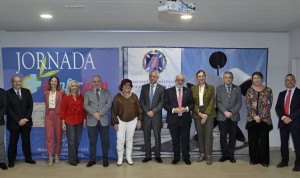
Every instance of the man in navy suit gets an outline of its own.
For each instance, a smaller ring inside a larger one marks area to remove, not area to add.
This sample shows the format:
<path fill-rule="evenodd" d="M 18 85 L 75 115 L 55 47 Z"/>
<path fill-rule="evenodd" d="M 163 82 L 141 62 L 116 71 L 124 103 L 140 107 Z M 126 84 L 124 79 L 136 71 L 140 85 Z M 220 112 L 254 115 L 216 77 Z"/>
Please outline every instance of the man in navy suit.
<path fill-rule="evenodd" d="M 182 156 L 185 164 L 189 165 L 191 164 L 190 159 L 189 149 L 190 149 L 189 145 L 190 129 L 192 121 L 192 117 L 190 111 L 194 110 L 194 101 L 191 90 L 183 86 L 185 81 L 185 77 L 181 74 L 176 75 L 175 81 L 176 85 L 170 88 L 165 91 L 164 103 L 164 107 L 167 112 L 167 116 L 166 121 L 171 134 L 174 157 L 172 164 L 177 164 L 180 160 L 180 150 L 182 150 Z"/>
<path fill-rule="evenodd" d="M 280 163 L 276 166 L 279 168 L 283 167 L 288 166 L 289 158 L 289 149 L 288 145 L 289 141 L 289 135 L 291 134 L 293 140 L 296 156 L 295 165 L 292 171 L 300 171 L 300 89 L 295 86 L 296 82 L 294 74 L 287 74 L 285 80 L 285 85 L 287 89 L 279 93 L 279 94 L 275 110 L 279 118 L 278 126 L 280 130 L 281 146 L 281 154 L 282 158 Z"/>
<path fill-rule="evenodd" d="M 162 163 L 161 154 L 160 155 L 161 147 L 161 139 L 162 117 L 162 111 L 164 99 L 164 95 L 165 87 L 157 83 L 159 76 L 158 71 L 154 70 L 149 73 L 149 79 L 150 83 L 143 85 L 140 96 L 140 102 L 142 110 L 142 126 L 144 133 L 145 149 L 146 157 L 141 162 L 147 162 L 151 160 L 151 129 L 152 127 L 155 140 L 155 159 L 158 163 Z"/>
<path fill-rule="evenodd" d="M 20 77 L 15 75 L 11 78 L 12 88 L 6 91 L 8 103 L 7 123 L 7 127 L 10 133 L 10 139 L 8 149 L 8 160 L 9 162 L 8 167 L 13 168 L 17 153 L 17 145 L 20 133 L 22 140 L 22 147 L 23 153 L 25 157 L 25 162 L 31 164 L 36 164 L 36 161 L 33 160 L 31 156 L 30 134 L 33 123 L 31 115 L 33 110 L 33 103 L 32 96 L 29 90 L 21 87 L 22 85 L 22 81 Z"/>

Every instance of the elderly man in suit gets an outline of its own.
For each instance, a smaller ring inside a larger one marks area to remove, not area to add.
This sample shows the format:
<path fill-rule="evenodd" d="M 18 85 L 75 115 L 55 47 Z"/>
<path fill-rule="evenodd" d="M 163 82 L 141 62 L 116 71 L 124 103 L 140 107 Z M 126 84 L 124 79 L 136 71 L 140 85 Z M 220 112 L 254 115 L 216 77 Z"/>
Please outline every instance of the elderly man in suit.
<path fill-rule="evenodd" d="M 172 87 L 165 90 L 164 103 L 164 108 L 167 112 L 167 116 L 166 121 L 171 134 L 174 157 L 172 164 L 177 164 L 180 160 L 180 150 L 182 150 L 182 156 L 185 164 L 189 165 L 191 164 L 189 151 L 190 147 L 189 148 L 190 129 L 192 121 L 192 117 L 190 111 L 194 110 L 194 102 L 191 90 L 183 86 L 185 81 L 185 77 L 181 74 L 177 75 L 175 79 L 176 86 Z"/>
<path fill-rule="evenodd" d="M 110 145 L 109 134 L 109 121 L 108 114 L 112 104 L 111 99 L 111 94 L 109 90 L 102 88 L 102 80 L 100 76 L 94 76 L 92 79 L 92 83 L 93 89 L 86 91 L 84 98 L 84 107 L 87 113 L 87 120 L 88 136 L 90 140 L 90 159 L 86 166 L 90 167 L 96 164 L 96 148 L 98 136 L 98 133 L 100 133 L 102 150 L 103 158 L 103 167 L 108 167 L 109 165 L 108 158 L 108 154 Z"/>
<path fill-rule="evenodd" d="M 287 89 L 279 93 L 277 103 L 275 109 L 278 116 L 279 120 L 278 126 L 280 131 L 281 147 L 281 154 L 282 158 L 280 163 L 276 166 L 279 168 L 283 167 L 288 166 L 289 158 L 289 150 L 288 146 L 290 133 L 293 140 L 295 151 L 296 157 L 294 165 L 295 165 L 292 171 L 300 171 L 300 89 L 296 87 L 296 80 L 294 74 L 287 74 L 285 80 L 285 85 Z"/>
<path fill-rule="evenodd" d="M 159 76 L 159 72 L 154 70 L 149 73 L 149 79 L 150 83 L 143 85 L 140 96 L 140 100 L 142 111 L 142 115 L 143 119 L 142 122 L 142 126 L 144 133 L 145 149 L 146 157 L 142 161 L 143 163 L 147 162 L 151 160 L 151 129 L 152 127 L 155 140 L 155 159 L 158 163 L 162 163 L 161 154 L 160 155 L 161 147 L 161 139 L 162 117 L 162 112 L 164 96 L 165 87 L 157 83 Z"/>
<path fill-rule="evenodd" d="M 10 137 L 8 149 L 8 160 L 9 162 L 8 167 L 13 168 L 17 153 L 17 145 L 20 133 L 22 140 L 22 147 L 23 153 L 25 157 L 25 162 L 31 164 L 36 164 L 36 161 L 32 160 L 31 153 L 30 134 L 33 123 L 32 121 L 33 101 L 32 96 L 29 90 L 21 87 L 22 85 L 22 81 L 20 77 L 15 75 L 11 78 L 12 88 L 6 91 L 8 103 L 7 123 L 7 127 L 10 133 Z"/>
<path fill-rule="evenodd" d="M 237 128 L 237 124 L 240 119 L 239 111 L 242 105 L 241 88 L 231 83 L 233 80 L 233 75 L 231 71 L 226 71 L 223 75 L 224 84 L 217 87 L 216 92 L 216 102 L 218 110 L 217 115 L 217 119 L 219 127 L 220 133 L 220 141 L 222 156 L 219 160 L 219 162 L 223 162 L 230 159 L 230 162 L 235 163 L 236 161 L 234 157 L 234 153 L 236 142 L 235 136 Z M 229 134 L 229 140 L 227 143 L 227 134 Z"/>
<path fill-rule="evenodd" d="M 5 161 L 6 156 L 5 151 L 5 146 L 4 141 L 5 135 L 4 137 L 5 131 L 5 123 L 4 116 L 6 115 L 7 109 L 7 102 L 6 95 L 5 91 L 1 88 L 0 89 L 0 167 L 2 170 L 6 170 L 8 169 L 6 164 Z"/>

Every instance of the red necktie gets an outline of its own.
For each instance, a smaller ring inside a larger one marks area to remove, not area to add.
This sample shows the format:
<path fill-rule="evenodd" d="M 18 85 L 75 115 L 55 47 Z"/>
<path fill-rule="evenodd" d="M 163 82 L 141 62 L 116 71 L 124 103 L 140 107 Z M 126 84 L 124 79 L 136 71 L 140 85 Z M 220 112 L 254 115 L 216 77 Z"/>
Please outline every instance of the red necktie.
<path fill-rule="evenodd" d="M 178 90 L 178 107 L 182 107 L 182 92 L 180 87 Z"/>
<path fill-rule="evenodd" d="M 288 90 L 288 93 L 286 97 L 284 107 L 284 111 L 285 115 L 287 115 L 288 117 L 289 113 L 290 100 L 291 96 L 291 90 Z"/>

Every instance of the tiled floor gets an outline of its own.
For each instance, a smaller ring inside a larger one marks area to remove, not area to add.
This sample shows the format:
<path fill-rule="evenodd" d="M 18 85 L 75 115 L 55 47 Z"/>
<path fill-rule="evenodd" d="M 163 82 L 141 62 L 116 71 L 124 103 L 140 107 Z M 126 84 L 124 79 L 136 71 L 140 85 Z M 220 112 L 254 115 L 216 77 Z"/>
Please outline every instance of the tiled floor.
<path fill-rule="evenodd" d="M 198 163 L 195 158 L 191 158 L 192 164 L 191 166 L 185 165 L 183 161 L 176 165 L 171 165 L 172 158 L 163 158 L 163 163 L 161 164 L 157 163 L 153 160 L 147 163 L 142 163 L 141 159 L 134 159 L 134 165 L 131 166 L 127 164 L 125 158 L 122 166 L 117 166 L 115 161 L 110 161 L 110 165 L 107 169 L 102 167 L 102 161 L 98 161 L 97 164 L 90 168 L 86 168 L 87 160 L 82 160 L 77 167 L 68 165 L 66 161 L 62 161 L 58 164 L 55 164 L 51 167 L 48 166 L 46 161 L 37 161 L 37 165 L 31 165 L 27 164 L 22 161 L 18 161 L 15 163 L 15 167 L 5 171 L 0 170 L 0 178 L 53 178 L 57 177 L 72 178 L 77 178 L 81 177 L 88 178 L 92 177 L 103 178 L 161 178 L 241 178 L 287 178 L 300 177 L 300 172 L 292 172 L 294 157 L 294 153 L 291 153 L 291 159 L 288 167 L 281 168 L 277 168 L 276 165 L 280 160 L 280 155 L 279 151 L 271 151 L 271 162 L 270 166 L 266 168 L 259 165 L 249 165 L 249 158 L 245 156 L 236 157 L 237 163 L 234 164 L 227 161 L 223 163 L 218 162 L 219 157 L 213 157 L 213 163 L 210 167 L 204 162 Z"/>

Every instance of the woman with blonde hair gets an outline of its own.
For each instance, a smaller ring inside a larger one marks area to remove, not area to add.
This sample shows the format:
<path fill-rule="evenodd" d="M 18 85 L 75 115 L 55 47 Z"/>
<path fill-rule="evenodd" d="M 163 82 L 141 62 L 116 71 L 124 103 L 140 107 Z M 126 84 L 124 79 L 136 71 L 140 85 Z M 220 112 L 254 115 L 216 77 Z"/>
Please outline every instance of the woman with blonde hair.
<path fill-rule="evenodd" d="M 79 162 L 78 155 L 78 148 L 80 144 L 81 136 L 83 127 L 87 126 L 86 125 L 86 121 L 85 120 L 87 115 L 84 109 L 84 98 L 82 94 L 80 94 L 79 84 L 76 80 L 72 80 L 69 84 L 67 94 L 63 99 L 61 106 L 61 110 L 62 128 L 67 133 L 68 147 L 68 156 L 69 164 L 76 167 Z"/>

